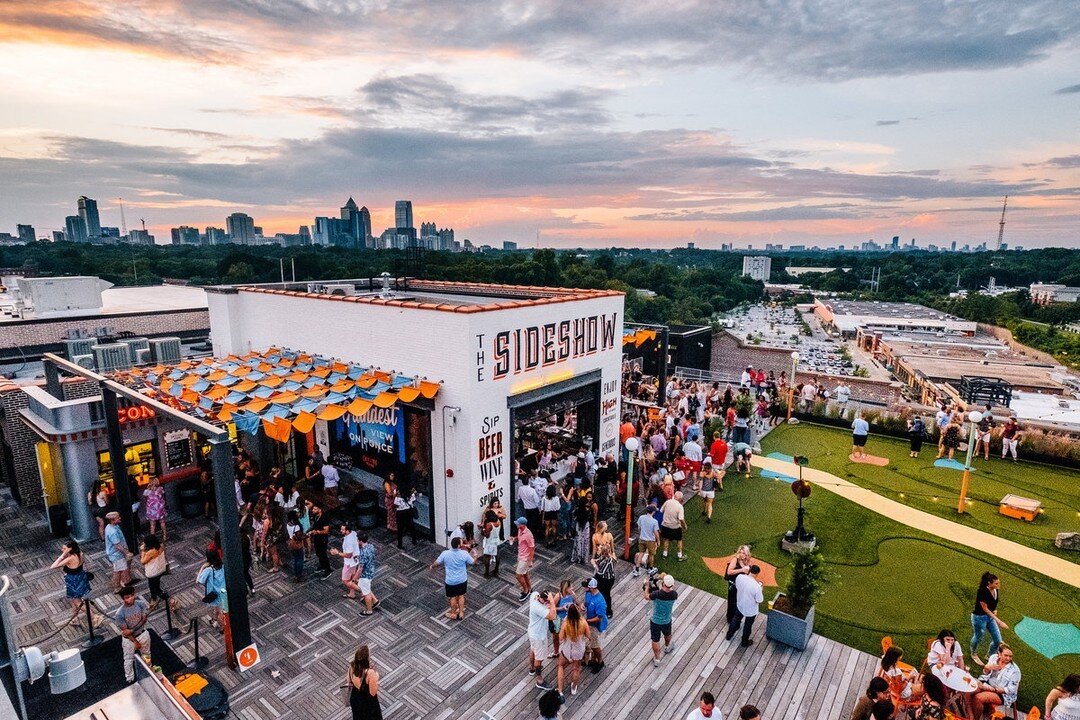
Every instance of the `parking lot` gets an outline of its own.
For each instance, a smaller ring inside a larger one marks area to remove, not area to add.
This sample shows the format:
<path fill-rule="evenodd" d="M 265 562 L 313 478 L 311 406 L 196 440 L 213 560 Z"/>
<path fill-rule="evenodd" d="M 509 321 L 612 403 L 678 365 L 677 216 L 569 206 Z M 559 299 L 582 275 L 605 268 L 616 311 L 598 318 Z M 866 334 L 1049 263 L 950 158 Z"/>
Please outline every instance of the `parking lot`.
<path fill-rule="evenodd" d="M 734 309 L 720 320 L 744 342 L 750 346 L 777 347 L 796 351 L 800 354 L 799 369 L 828 375 L 851 376 L 857 366 L 853 361 L 845 341 L 831 338 L 822 330 L 813 313 L 800 313 L 795 307 L 786 307 L 770 303 L 761 303 Z"/>

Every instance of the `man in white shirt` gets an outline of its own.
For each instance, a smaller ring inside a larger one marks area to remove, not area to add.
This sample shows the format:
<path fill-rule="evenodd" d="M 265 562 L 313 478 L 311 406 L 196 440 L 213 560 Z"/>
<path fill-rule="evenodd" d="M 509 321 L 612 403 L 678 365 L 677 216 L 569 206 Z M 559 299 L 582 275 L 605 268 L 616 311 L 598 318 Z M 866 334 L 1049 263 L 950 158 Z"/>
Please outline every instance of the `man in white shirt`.
<path fill-rule="evenodd" d="M 531 594 L 529 605 L 529 620 L 527 633 L 529 642 L 530 674 L 535 676 L 535 684 L 536 688 L 547 691 L 553 688 L 544 683 L 542 675 L 542 660 L 547 658 L 551 650 L 551 634 L 549 630 L 549 622 L 554 620 L 557 615 L 556 598 L 547 592 L 540 592 Z"/>
<path fill-rule="evenodd" d="M 696 438 L 688 440 L 683 444 L 682 448 L 685 458 L 689 461 L 688 474 L 688 484 L 696 491 L 700 489 L 699 485 L 700 481 L 700 473 L 702 465 L 703 453 L 702 448 Z"/>
<path fill-rule="evenodd" d="M 857 414 L 852 424 L 852 434 L 853 440 L 852 455 L 856 457 L 865 457 L 865 447 L 870 429 L 869 424 L 860 414 Z"/>
<path fill-rule="evenodd" d="M 643 514 L 638 518 L 639 542 L 639 551 L 635 556 L 635 566 L 632 574 L 635 578 L 640 575 L 642 564 L 647 569 L 654 567 L 659 531 L 659 524 L 653 515 L 657 509 L 656 504 L 650 503 Z"/>
<path fill-rule="evenodd" d="M 663 520 L 660 527 L 660 531 L 663 544 L 662 555 L 667 558 L 670 541 L 676 541 L 678 550 L 678 560 L 683 562 L 686 558 L 683 553 L 683 534 L 686 527 L 684 509 L 682 503 L 683 496 L 682 492 L 676 492 L 673 497 L 665 502 L 662 507 Z"/>
<path fill-rule="evenodd" d="M 361 570 L 359 557 L 360 553 L 360 546 L 356 533 L 349 528 L 348 524 L 342 523 L 339 529 L 343 537 L 342 550 L 332 549 L 330 554 L 345 559 L 341 575 L 341 581 L 348 592 L 346 596 L 351 599 L 355 597 L 359 587 L 357 581 Z M 324 464 L 324 468 L 330 466 Z"/>
<path fill-rule="evenodd" d="M 748 647 L 753 644 L 750 639 L 753 623 L 758 613 L 760 604 L 763 600 L 762 584 L 756 579 L 760 571 L 760 567 L 756 564 L 751 566 L 749 574 L 740 574 L 735 578 L 737 611 L 733 616 L 725 639 L 730 640 L 736 635 L 741 624 L 743 626 L 741 647 Z"/>
<path fill-rule="evenodd" d="M 850 398 L 851 391 L 849 386 L 848 386 L 842 381 L 836 388 L 835 395 L 837 402 L 841 404 L 846 404 Z"/>
<path fill-rule="evenodd" d="M 752 370 L 752 366 L 747 366 L 743 372 L 740 379 L 740 386 L 745 387 L 750 387 L 752 381 L 752 377 L 750 371 Z"/>
<path fill-rule="evenodd" d="M 803 387 L 801 394 L 803 405 L 803 409 L 808 412 L 817 398 L 818 390 L 817 386 L 812 382 L 807 382 Z"/>
<path fill-rule="evenodd" d="M 522 477 L 517 494 L 517 499 L 521 504 L 529 528 L 535 536 L 542 537 L 541 517 L 539 509 L 541 494 L 531 485 L 528 477 Z"/>
<path fill-rule="evenodd" d="M 320 472 L 323 478 L 323 486 L 326 493 L 335 498 L 337 497 L 338 487 L 340 479 L 338 469 L 333 465 L 326 463 L 321 467 Z"/>
<path fill-rule="evenodd" d="M 687 715 L 686 720 L 723 720 L 723 715 L 719 710 L 714 709 L 715 699 L 711 693 L 706 691 L 702 693 L 697 707 Z"/>

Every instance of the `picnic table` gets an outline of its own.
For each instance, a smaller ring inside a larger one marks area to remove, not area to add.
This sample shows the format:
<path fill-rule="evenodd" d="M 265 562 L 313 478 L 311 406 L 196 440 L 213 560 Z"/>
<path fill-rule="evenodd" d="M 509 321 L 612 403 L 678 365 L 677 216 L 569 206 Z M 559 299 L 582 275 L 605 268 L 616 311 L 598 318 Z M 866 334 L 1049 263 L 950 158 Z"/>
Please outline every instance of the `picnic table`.
<path fill-rule="evenodd" d="M 978 681 L 970 672 L 957 666 L 938 664 L 931 667 L 931 672 L 942 681 L 943 684 L 949 689 L 957 692 L 970 693 L 977 691 L 979 686 Z"/>

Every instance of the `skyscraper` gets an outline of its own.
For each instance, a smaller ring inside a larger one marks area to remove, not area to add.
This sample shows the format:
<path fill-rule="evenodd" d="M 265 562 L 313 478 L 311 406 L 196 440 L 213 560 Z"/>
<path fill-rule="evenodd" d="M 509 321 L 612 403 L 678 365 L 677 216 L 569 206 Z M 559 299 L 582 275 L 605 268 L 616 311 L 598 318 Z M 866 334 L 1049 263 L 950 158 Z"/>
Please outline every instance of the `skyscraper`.
<path fill-rule="evenodd" d="M 358 212 L 361 233 L 360 242 L 360 247 L 373 247 L 373 238 L 371 228 L 371 220 L 370 213 L 367 207 L 363 205 Z"/>
<path fill-rule="evenodd" d="M 210 245 L 216 245 L 228 243 L 227 235 L 224 229 L 211 226 L 207 226 L 205 229 L 205 235 L 206 243 Z"/>
<path fill-rule="evenodd" d="M 763 282 L 768 282 L 771 274 L 771 258 L 768 256 L 748 256 L 743 256 L 743 270 L 742 274 Z"/>
<path fill-rule="evenodd" d="M 78 215 L 65 217 L 65 229 L 66 227 L 65 239 L 70 242 L 77 242 L 84 243 L 89 241 L 86 224 L 82 217 Z"/>
<path fill-rule="evenodd" d="M 101 236 L 101 228 L 97 202 L 85 196 L 78 197 L 78 213 L 85 226 L 86 234 L 89 238 L 96 238 Z"/>
<path fill-rule="evenodd" d="M 226 220 L 226 229 L 233 243 L 248 244 L 254 243 L 256 235 L 253 218 L 245 213 L 237 212 L 228 216 Z"/>
<path fill-rule="evenodd" d="M 198 229 L 190 226 L 183 225 L 176 228 L 171 228 L 171 243 L 174 245 L 196 245 L 200 244 L 200 235 Z"/>
<path fill-rule="evenodd" d="M 30 243 L 35 242 L 36 238 L 35 228 L 31 225 L 23 224 L 19 224 L 17 227 L 17 231 L 20 241 L 24 243 Z"/>
<path fill-rule="evenodd" d="M 340 210 L 342 231 L 350 236 L 352 240 L 349 245 L 356 248 L 366 247 L 367 241 L 370 236 L 370 215 L 366 208 L 360 209 L 351 196 Z"/>
<path fill-rule="evenodd" d="M 413 222 L 413 213 L 412 202 L 408 200 L 398 200 L 395 205 L 395 227 L 397 230 L 397 234 L 406 234 L 415 240 L 416 232 Z"/>

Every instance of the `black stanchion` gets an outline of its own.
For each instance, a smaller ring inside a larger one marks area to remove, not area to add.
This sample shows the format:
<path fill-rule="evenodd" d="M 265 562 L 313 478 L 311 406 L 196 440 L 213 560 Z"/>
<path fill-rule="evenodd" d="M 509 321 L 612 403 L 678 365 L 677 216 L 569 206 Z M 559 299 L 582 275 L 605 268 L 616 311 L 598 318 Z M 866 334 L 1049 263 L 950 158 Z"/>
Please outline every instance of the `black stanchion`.
<path fill-rule="evenodd" d="M 167 623 L 167 630 L 160 636 L 167 641 L 172 641 L 181 636 L 183 631 L 174 627 L 171 612 L 171 598 L 168 592 L 163 592 L 165 604 Z"/>
<path fill-rule="evenodd" d="M 192 664 L 195 669 L 200 670 L 205 669 L 209 664 L 209 659 L 200 655 L 199 650 L 199 623 L 198 618 L 194 618 L 189 625 L 193 629 L 194 635 L 194 657 Z"/>
<path fill-rule="evenodd" d="M 95 635 L 94 630 L 90 599 L 88 597 L 83 599 L 83 604 L 86 609 L 86 618 L 88 630 L 88 638 L 80 645 L 84 649 L 88 649 L 95 646 L 103 641 L 103 637 Z"/>

